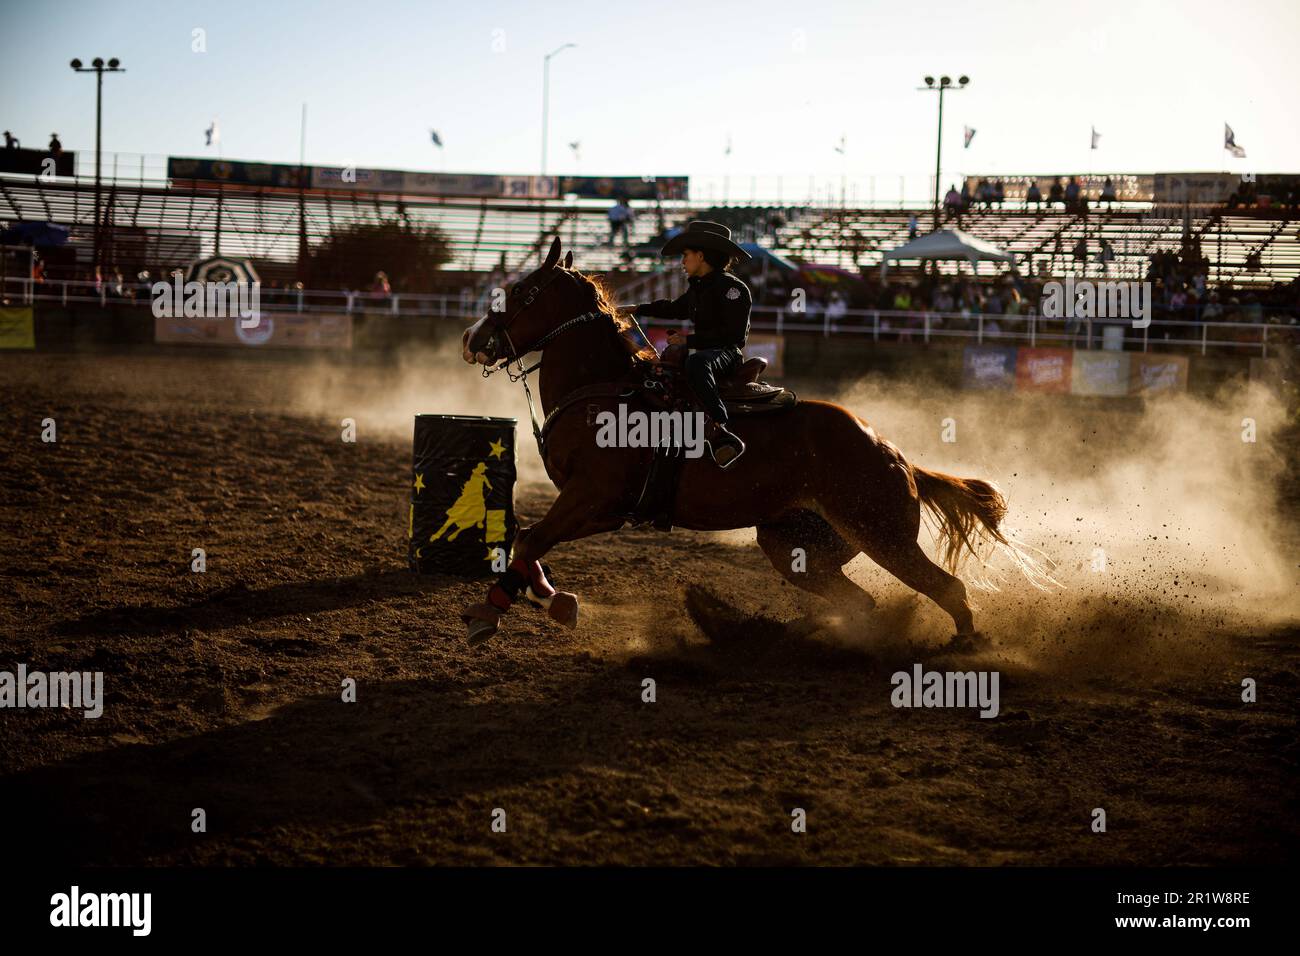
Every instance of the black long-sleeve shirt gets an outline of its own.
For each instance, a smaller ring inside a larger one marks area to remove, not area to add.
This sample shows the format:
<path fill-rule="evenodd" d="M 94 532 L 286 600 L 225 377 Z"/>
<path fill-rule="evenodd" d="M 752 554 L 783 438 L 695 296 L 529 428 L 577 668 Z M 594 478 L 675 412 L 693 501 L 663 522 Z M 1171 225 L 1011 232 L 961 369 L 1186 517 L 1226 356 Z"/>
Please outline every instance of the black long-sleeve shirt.
<path fill-rule="evenodd" d="M 708 349 L 734 347 L 743 350 L 749 333 L 752 296 L 746 284 L 736 276 L 716 268 L 703 277 L 689 277 L 687 291 L 675 300 L 663 299 L 635 306 L 634 314 L 638 316 L 691 321 L 695 330 L 687 336 L 687 346 L 696 349 Z"/>

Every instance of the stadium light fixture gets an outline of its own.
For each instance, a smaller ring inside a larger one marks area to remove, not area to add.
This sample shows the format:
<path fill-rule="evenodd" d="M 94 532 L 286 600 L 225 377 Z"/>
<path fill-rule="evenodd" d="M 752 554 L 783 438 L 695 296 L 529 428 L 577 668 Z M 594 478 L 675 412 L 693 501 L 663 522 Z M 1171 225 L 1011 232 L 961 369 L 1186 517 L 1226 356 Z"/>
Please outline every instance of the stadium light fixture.
<path fill-rule="evenodd" d="M 551 59 L 566 49 L 577 46 L 576 43 L 569 42 L 562 45 L 544 56 L 543 99 L 541 175 L 545 176 L 547 167 L 549 108 L 549 68 Z"/>
<path fill-rule="evenodd" d="M 917 89 L 924 91 L 939 92 L 939 107 L 934 190 L 933 228 L 937 231 L 940 225 L 940 192 L 943 104 L 943 96 L 946 91 L 956 91 L 966 88 L 970 78 L 963 74 L 959 78 L 955 87 L 950 76 L 942 75 L 936 87 L 933 76 L 924 76 L 925 86 Z"/>
<path fill-rule="evenodd" d="M 101 264 L 101 255 L 102 251 L 100 201 L 101 191 L 102 121 L 102 84 L 104 72 L 125 72 L 118 58 L 110 58 L 106 66 L 103 58 L 95 57 L 90 68 L 83 67 L 81 59 L 74 58 L 69 65 L 75 72 L 95 73 L 97 77 L 95 175 L 95 223 L 93 232 L 94 238 L 94 261 L 97 266 Z"/>

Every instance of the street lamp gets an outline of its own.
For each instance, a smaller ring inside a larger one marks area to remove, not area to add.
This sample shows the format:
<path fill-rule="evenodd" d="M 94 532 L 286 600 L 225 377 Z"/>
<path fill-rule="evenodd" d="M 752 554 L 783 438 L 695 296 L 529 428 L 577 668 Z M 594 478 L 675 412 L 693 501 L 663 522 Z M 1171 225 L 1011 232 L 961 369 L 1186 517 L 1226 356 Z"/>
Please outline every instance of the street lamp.
<path fill-rule="evenodd" d="M 964 89 L 969 82 L 969 77 L 963 75 L 959 77 L 957 86 L 953 86 L 951 77 L 944 75 L 939 78 L 937 87 L 934 76 L 924 76 L 925 87 L 917 88 L 923 91 L 939 92 L 939 102 L 938 133 L 936 151 L 936 164 L 934 194 L 934 230 L 938 231 L 940 224 L 940 206 L 939 202 L 942 138 L 943 96 L 946 91 Z"/>
<path fill-rule="evenodd" d="M 576 43 L 566 43 L 544 56 L 543 103 L 542 126 L 542 144 L 541 175 L 546 175 L 548 152 L 547 146 L 548 142 L 549 83 L 549 70 L 550 60 L 564 50 L 571 47 L 576 47 Z"/>
<path fill-rule="evenodd" d="M 103 74 L 107 72 L 126 72 L 119 66 L 120 61 L 116 58 L 109 59 L 106 66 L 103 59 L 97 57 L 92 62 L 92 67 L 84 68 L 80 59 L 73 59 L 70 64 L 74 71 L 84 73 L 96 73 L 97 79 L 96 126 L 95 177 L 95 223 L 94 234 L 94 262 L 96 266 L 101 265 L 101 220 L 100 216 L 101 170 L 102 93 L 102 84 Z"/>

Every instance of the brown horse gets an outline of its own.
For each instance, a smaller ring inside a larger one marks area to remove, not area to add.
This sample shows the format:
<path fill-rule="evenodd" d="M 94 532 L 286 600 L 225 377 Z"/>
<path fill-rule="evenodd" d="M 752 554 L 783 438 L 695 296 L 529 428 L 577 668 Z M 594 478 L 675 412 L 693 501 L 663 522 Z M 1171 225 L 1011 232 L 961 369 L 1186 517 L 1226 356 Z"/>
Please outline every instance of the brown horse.
<path fill-rule="evenodd" d="M 963 550 L 974 553 L 972 537 L 982 530 L 998 543 L 1008 544 L 998 528 L 1007 507 L 997 488 L 982 480 L 957 478 L 911 465 L 897 448 L 846 408 L 823 401 L 802 401 L 787 411 L 758 417 L 733 416 L 731 425 L 749 447 L 745 455 L 724 472 L 707 457 L 685 460 L 676 499 L 674 523 L 689 529 L 714 531 L 757 527 L 757 542 L 778 572 L 790 583 L 828 600 L 850 616 L 875 608 L 875 600 L 841 571 L 860 552 L 950 613 L 956 627 L 958 647 L 978 641 L 965 586 L 954 574 Z M 577 624 L 577 596 L 552 589 L 538 561 L 558 544 L 621 528 L 644 482 L 652 449 L 598 447 L 588 405 L 614 411 L 619 398 L 582 399 L 555 418 L 546 437 L 545 465 L 560 493 L 544 517 L 517 535 L 510 568 L 490 590 L 487 603 L 472 606 L 463 613 L 473 639 L 490 635 L 521 589 L 568 627 Z M 624 380 L 635 361 L 620 333 L 624 326 L 599 283 L 571 268 L 572 254 L 560 265 L 561 245 L 557 236 L 540 268 L 512 287 L 499 311 L 490 312 L 463 333 L 464 361 L 497 368 L 541 348 L 540 401 L 547 415 L 581 387 Z M 936 519 L 945 569 L 930 559 L 918 542 L 922 504 Z M 803 549 L 806 569 L 796 570 L 795 549 Z"/>

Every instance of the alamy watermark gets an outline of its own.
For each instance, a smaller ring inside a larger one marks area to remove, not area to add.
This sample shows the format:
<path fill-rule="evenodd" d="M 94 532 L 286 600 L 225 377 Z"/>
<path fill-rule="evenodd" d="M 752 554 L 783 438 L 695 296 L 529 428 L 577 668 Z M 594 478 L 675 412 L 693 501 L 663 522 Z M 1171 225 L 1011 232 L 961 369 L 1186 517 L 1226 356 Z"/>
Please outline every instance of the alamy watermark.
<path fill-rule="evenodd" d="M 103 672 L 58 672 L 28 671 L 26 665 L 19 664 L 16 672 L 0 671 L 0 708 L 48 708 L 59 707 L 83 709 L 85 719 L 99 718 L 103 712 Z"/>
<path fill-rule="evenodd" d="M 213 319 L 239 317 L 240 327 L 246 329 L 256 328 L 260 323 L 260 282 L 229 281 L 225 282 L 183 282 L 177 275 L 172 282 L 158 281 L 151 286 L 153 315 L 157 318 L 183 317 Z"/>
<path fill-rule="evenodd" d="M 703 412 L 660 411 L 650 412 L 629 409 L 625 403 L 619 403 L 617 413 L 605 409 L 594 416 L 597 428 L 596 443 L 600 448 L 682 448 L 686 458 L 694 459 L 702 457 L 704 450 L 705 416 Z"/>
<path fill-rule="evenodd" d="M 148 936 L 151 931 L 151 910 L 152 894 L 147 892 L 113 893 L 83 893 L 77 885 L 72 885 L 69 893 L 56 893 L 51 898 L 50 924 L 54 927 L 130 927 L 134 936 Z"/>
<path fill-rule="evenodd" d="M 1064 283 L 1051 281 L 1044 284 L 1041 314 L 1046 318 L 1067 318 L 1072 319 L 1115 318 L 1130 319 L 1134 329 L 1146 329 L 1151 323 L 1152 287 L 1150 282 L 1124 281 L 1097 281 L 1067 277 Z"/>
<path fill-rule="evenodd" d="M 980 671 L 954 672 L 924 671 L 920 663 L 914 665 L 911 673 L 904 671 L 895 672 L 890 679 L 894 689 L 891 693 L 891 704 L 896 708 L 980 708 L 980 718 L 995 718 L 1000 710 L 999 695 L 1000 672 L 995 671 Z"/>

